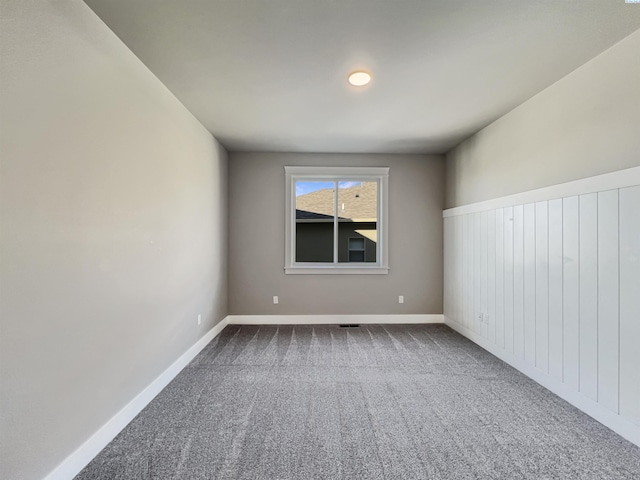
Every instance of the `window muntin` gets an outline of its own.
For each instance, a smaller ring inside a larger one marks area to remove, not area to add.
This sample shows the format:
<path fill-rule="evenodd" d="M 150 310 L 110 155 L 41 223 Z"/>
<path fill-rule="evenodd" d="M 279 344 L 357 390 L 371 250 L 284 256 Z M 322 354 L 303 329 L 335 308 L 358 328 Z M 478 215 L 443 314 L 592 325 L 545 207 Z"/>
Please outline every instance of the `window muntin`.
<path fill-rule="evenodd" d="M 386 249 L 387 232 L 386 228 L 388 167 L 285 167 L 287 183 L 287 220 L 285 273 L 388 273 Z"/>

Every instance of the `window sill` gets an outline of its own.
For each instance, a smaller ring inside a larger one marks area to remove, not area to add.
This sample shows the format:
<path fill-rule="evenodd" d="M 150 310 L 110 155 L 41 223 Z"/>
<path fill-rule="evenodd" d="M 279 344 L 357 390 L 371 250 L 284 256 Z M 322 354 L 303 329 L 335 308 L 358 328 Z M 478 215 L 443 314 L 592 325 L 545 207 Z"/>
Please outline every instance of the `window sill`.
<path fill-rule="evenodd" d="M 284 268 L 286 274 L 319 275 L 336 275 L 351 275 L 349 274 L 365 275 L 388 274 L 390 268 L 377 266 L 369 267 L 357 267 L 347 266 L 343 267 L 331 265 L 332 266 L 315 266 L 311 267 L 307 266 L 292 266 Z"/>

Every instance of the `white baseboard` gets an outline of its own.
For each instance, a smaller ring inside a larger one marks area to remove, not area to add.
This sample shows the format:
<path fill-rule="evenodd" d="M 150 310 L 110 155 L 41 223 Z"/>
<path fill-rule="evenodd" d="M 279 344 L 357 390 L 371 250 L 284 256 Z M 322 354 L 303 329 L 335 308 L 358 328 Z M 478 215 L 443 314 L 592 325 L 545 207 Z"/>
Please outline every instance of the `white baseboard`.
<path fill-rule="evenodd" d="M 152 382 L 125 406 L 50 473 L 46 476 L 44 480 L 69 480 L 79 473 L 98 453 L 130 423 L 132 419 L 157 396 L 199 352 L 229 324 L 247 325 L 300 324 L 339 324 L 344 323 L 355 324 L 402 323 L 406 324 L 427 323 L 441 323 L 445 320 L 442 314 L 426 315 L 412 315 L 272 315 L 228 316 L 216 325 L 175 361 Z"/>
<path fill-rule="evenodd" d="M 134 398 L 49 474 L 45 478 L 45 480 L 70 480 L 76 475 L 121 431 L 129 424 L 134 417 L 156 397 L 201 350 L 228 325 L 226 317 L 202 337 Z"/>
<path fill-rule="evenodd" d="M 640 446 L 640 427 L 634 424 L 566 385 L 533 366 L 515 357 L 469 329 L 456 323 L 445 317 L 444 322 L 445 324 L 521 372 L 588 415 L 636 445 Z"/>
<path fill-rule="evenodd" d="M 229 324 L 244 325 L 255 325 L 296 324 L 300 325 L 321 324 L 413 324 L 444 323 L 534 380 L 636 445 L 640 446 L 640 428 L 626 421 L 619 416 L 557 381 L 536 368 L 516 359 L 497 348 L 475 333 L 447 319 L 441 314 L 399 314 L 395 315 L 229 315 L 209 331 L 86 441 L 47 476 L 44 480 L 69 480 L 75 476 L 146 406 L 154 399 L 201 350 Z"/>
<path fill-rule="evenodd" d="M 444 314 L 374 314 L 370 315 L 354 314 L 352 315 L 228 315 L 227 320 L 228 324 L 243 325 L 324 325 L 347 324 L 417 324 L 440 323 L 444 322 Z"/>

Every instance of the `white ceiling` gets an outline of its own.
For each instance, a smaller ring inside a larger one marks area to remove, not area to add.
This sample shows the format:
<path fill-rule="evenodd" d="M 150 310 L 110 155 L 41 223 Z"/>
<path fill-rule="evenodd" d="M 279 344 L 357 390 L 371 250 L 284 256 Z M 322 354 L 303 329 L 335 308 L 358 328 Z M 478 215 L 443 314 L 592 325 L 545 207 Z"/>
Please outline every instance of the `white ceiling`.
<path fill-rule="evenodd" d="M 262 151 L 442 153 L 572 71 L 640 27 L 640 4 L 625 4 L 624 0 L 163 0 L 85 0 L 100 17 L 200 121 L 231 151 Z M 373 82 L 359 90 L 346 84 L 347 74 L 358 67 L 373 72 Z"/>

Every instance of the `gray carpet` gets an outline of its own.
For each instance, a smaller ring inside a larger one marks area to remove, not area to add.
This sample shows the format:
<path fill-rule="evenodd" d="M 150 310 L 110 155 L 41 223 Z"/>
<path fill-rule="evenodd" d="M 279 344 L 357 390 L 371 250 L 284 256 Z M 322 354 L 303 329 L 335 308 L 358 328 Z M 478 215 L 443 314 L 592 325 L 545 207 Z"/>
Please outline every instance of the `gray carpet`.
<path fill-rule="evenodd" d="M 227 327 L 75 479 L 79 480 L 180 479 L 640 479 L 640 449 L 628 442 L 444 325 L 376 326 L 349 328 L 335 326 Z"/>

